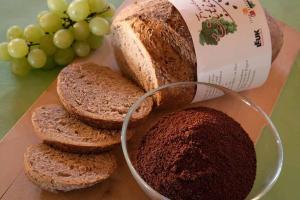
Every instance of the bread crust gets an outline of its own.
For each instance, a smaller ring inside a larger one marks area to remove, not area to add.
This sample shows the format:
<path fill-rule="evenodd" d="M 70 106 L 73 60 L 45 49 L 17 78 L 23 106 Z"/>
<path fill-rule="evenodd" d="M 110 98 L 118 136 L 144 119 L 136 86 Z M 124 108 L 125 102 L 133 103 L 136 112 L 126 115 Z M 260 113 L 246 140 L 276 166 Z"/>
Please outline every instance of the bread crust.
<path fill-rule="evenodd" d="M 120 65 L 123 72 L 132 79 L 136 81 L 147 91 L 169 83 L 184 81 L 197 81 L 197 70 L 196 59 L 192 39 L 184 20 L 176 8 L 168 0 L 143 0 L 122 10 L 116 17 L 112 24 L 113 42 L 113 46 L 117 60 Z M 152 61 L 149 65 L 153 69 L 155 78 L 149 79 L 149 75 L 143 74 L 136 69 L 140 67 L 135 66 L 129 62 L 129 56 L 126 55 L 127 48 L 122 46 L 123 42 L 130 40 L 129 36 L 125 33 L 120 36 L 118 32 L 123 31 L 124 26 L 128 27 L 133 30 L 127 30 L 134 32 L 143 45 L 147 52 L 146 57 Z M 197 88 L 185 88 L 184 90 L 162 91 L 156 95 L 154 99 L 157 105 L 162 106 L 173 104 L 175 99 L 179 99 L 178 103 L 188 103 L 192 101 Z M 272 61 L 276 58 L 282 46 L 283 40 L 282 32 L 273 18 L 267 12 L 266 14 L 271 34 L 272 50 Z"/>

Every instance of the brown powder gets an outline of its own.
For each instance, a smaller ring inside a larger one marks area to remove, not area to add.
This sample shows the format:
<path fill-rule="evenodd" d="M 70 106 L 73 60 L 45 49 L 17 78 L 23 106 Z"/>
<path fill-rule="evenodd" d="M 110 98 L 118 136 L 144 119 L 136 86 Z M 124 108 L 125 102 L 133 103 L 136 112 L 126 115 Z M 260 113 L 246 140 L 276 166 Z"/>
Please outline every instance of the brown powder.
<path fill-rule="evenodd" d="M 171 199 L 184 199 L 191 200 L 195 199 L 214 200 L 241 200 L 246 198 L 252 187 L 255 179 L 256 171 L 256 157 L 253 143 L 247 134 L 237 122 L 224 113 L 213 109 L 202 107 L 197 108 L 188 109 L 170 114 L 160 119 L 145 135 L 139 147 L 136 162 L 136 168 L 143 179 L 156 190 L 165 196 Z"/>

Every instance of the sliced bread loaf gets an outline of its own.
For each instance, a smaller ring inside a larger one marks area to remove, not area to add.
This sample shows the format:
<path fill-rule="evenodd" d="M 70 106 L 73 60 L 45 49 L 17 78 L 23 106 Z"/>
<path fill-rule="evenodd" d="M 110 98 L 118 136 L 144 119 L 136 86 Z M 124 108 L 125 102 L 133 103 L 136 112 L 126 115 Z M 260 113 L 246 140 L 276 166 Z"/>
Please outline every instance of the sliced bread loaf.
<path fill-rule="evenodd" d="M 60 105 L 54 104 L 42 106 L 34 110 L 32 114 L 32 123 L 35 131 L 38 137 L 42 139 L 44 143 L 50 144 L 56 148 L 66 151 L 78 153 L 82 153 L 97 152 L 109 149 L 115 145 L 120 143 L 120 130 L 111 130 L 99 129 L 88 126 L 71 115 Z M 131 136 L 131 133 L 127 136 Z"/>
<path fill-rule="evenodd" d="M 42 189 L 54 192 L 61 191 L 67 191 L 84 188 L 94 185 L 110 177 L 115 170 L 117 165 L 114 156 L 110 153 L 82 155 L 83 154 L 75 154 L 63 152 L 52 148 L 44 144 L 39 144 L 28 147 L 24 155 L 25 175 L 35 184 L 42 188 Z"/>
<path fill-rule="evenodd" d="M 117 60 L 123 72 L 142 86 L 147 91 L 168 83 L 184 81 L 197 81 L 197 74 L 196 59 L 192 39 L 184 20 L 176 8 L 167 0 L 142 0 L 123 9 L 115 18 L 112 24 L 113 46 Z M 179 103 L 192 101 L 195 93 L 195 88 L 185 88 L 174 90 L 163 90 L 155 96 L 155 100 L 158 105 L 174 103 L 174 99 Z M 274 60 L 282 47 L 283 37 L 282 32 L 273 18 L 267 14 L 267 18 L 271 34 L 272 48 L 272 59 Z"/>
<path fill-rule="evenodd" d="M 72 64 L 63 69 L 58 76 L 57 85 L 57 92 L 60 100 L 68 112 L 72 113 L 81 120 L 93 126 L 112 129 L 121 128 L 125 116 L 129 109 L 137 99 L 143 95 L 144 91 L 137 86 L 132 82 L 124 77 L 119 73 L 113 71 L 107 67 L 99 66 L 92 63 L 87 63 L 83 64 Z M 151 112 L 153 103 L 150 97 L 141 104 L 139 109 L 133 114 L 131 119 L 133 123 L 144 118 Z"/>

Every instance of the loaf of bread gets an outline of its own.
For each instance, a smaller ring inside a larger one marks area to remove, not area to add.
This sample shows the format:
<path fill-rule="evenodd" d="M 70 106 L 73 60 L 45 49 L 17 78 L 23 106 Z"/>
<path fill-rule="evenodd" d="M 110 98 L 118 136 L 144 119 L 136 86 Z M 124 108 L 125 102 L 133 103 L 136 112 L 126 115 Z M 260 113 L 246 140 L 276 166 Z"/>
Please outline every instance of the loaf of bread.
<path fill-rule="evenodd" d="M 138 83 L 147 91 L 168 83 L 184 81 L 197 81 L 197 76 L 196 57 L 191 36 L 185 23 L 182 17 L 176 8 L 167 0 L 142 0 L 129 6 L 124 9 L 117 15 L 112 24 L 113 42 L 114 51 L 118 62 L 121 69 L 125 74 Z M 176 98 L 176 103 L 186 103 L 192 101 L 195 93 L 195 88 L 188 88 L 164 90 L 156 95 L 154 99 L 158 105 L 167 104 L 172 104 Z M 282 47 L 283 39 L 283 35 L 281 30 L 273 18 L 266 14 L 271 34 L 272 46 L 272 60 L 274 60 Z"/>
<path fill-rule="evenodd" d="M 110 177 L 115 170 L 117 166 L 116 160 L 112 153 L 94 154 L 74 154 L 60 151 L 50 147 L 50 146 L 43 144 L 36 144 L 28 147 L 24 155 L 24 164 L 26 177 L 35 184 L 45 190 L 53 192 L 64 191 L 69 191 L 89 187 L 98 183 Z"/>
<path fill-rule="evenodd" d="M 35 132 L 39 138 L 43 140 L 43 142 L 63 151 L 78 153 L 92 153 L 99 152 L 110 149 L 117 144 L 121 142 L 121 130 L 112 130 L 100 129 L 89 126 L 77 119 L 73 116 L 68 113 L 61 105 L 55 104 L 50 104 L 39 107 L 34 110 L 32 114 L 32 122 Z M 129 139 L 132 134 L 129 130 Z"/>
<path fill-rule="evenodd" d="M 120 129 L 124 119 L 129 109 L 137 99 L 139 99 L 145 92 L 134 83 L 123 76 L 119 73 L 113 71 L 107 67 L 101 66 L 91 63 L 86 63 L 82 64 L 71 64 L 63 69 L 58 76 L 57 83 L 57 92 L 61 102 L 67 111 L 88 124 L 99 128 L 110 129 Z M 141 105 L 139 109 L 132 115 L 131 120 L 132 124 L 144 118 L 151 112 L 153 103 L 151 98 L 147 98 Z"/>

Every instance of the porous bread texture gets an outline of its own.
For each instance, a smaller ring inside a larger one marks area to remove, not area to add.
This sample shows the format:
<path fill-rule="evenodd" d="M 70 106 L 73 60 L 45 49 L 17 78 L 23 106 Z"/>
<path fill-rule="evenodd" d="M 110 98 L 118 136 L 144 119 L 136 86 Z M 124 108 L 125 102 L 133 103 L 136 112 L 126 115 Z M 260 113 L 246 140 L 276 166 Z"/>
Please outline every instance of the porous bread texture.
<path fill-rule="evenodd" d="M 25 174 L 33 183 L 45 190 L 53 192 L 64 191 L 69 191 L 89 187 L 98 183 L 110 177 L 115 170 L 117 166 L 115 158 L 111 153 L 95 154 L 74 154 L 60 151 L 52 148 L 44 144 L 39 144 L 28 147 L 24 155 Z"/>
<path fill-rule="evenodd" d="M 121 128 L 124 119 L 129 109 L 144 93 L 144 91 L 132 82 L 124 77 L 119 73 L 113 71 L 107 67 L 101 66 L 91 63 L 77 64 L 71 64 L 63 69 L 58 76 L 57 83 L 57 92 L 61 102 L 67 111 L 88 124 L 94 126 L 101 128 L 113 129 L 117 129 Z M 131 118 L 131 125 L 144 118 L 151 112 L 153 103 L 151 98 L 147 98 L 133 114 Z"/>
<path fill-rule="evenodd" d="M 32 123 L 36 134 L 40 138 L 46 143 L 64 151 L 79 153 L 83 153 L 98 152 L 110 149 L 115 145 L 120 143 L 120 136 L 121 138 L 120 130 L 114 130 L 98 129 L 87 125 L 68 113 L 61 105 L 55 104 L 48 105 L 44 105 L 35 109 L 32 114 Z M 129 130 L 129 139 L 132 134 Z"/>
<path fill-rule="evenodd" d="M 197 81 L 197 76 L 196 57 L 191 36 L 185 23 L 182 17 L 176 8 L 168 0 L 142 0 L 123 9 L 115 18 L 112 24 L 113 46 L 117 60 L 122 71 L 128 76 L 139 84 L 147 91 L 169 83 L 184 81 Z M 161 106 L 168 105 L 175 103 L 188 103 L 192 101 L 196 91 L 195 87 L 164 90 L 156 94 L 154 99 L 157 105 Z M 282 32 L 273 18 L 267 14 L 267 18 L 271 33 L 272 47 L 272 60 L 274 60 L 282 47 L 283 39 Z"/>

